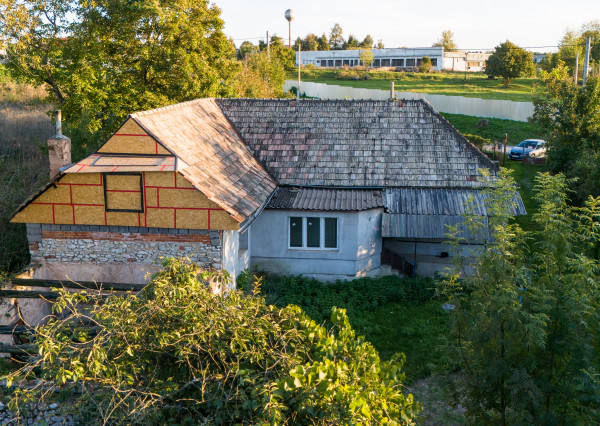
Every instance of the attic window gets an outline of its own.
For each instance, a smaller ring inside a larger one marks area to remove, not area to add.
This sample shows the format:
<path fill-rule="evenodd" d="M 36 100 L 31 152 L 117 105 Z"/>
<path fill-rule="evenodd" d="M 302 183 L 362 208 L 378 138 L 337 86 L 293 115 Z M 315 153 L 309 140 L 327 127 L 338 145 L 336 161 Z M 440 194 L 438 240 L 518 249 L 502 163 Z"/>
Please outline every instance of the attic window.
<path fill-rule="evenodd" d="M 139 172 L 115 172 L 113 173 L 103 173 L 105 208 L 105 212 L 129 212 L 140 213 L 144 212 L 143 205 L 142 176 Z"/>

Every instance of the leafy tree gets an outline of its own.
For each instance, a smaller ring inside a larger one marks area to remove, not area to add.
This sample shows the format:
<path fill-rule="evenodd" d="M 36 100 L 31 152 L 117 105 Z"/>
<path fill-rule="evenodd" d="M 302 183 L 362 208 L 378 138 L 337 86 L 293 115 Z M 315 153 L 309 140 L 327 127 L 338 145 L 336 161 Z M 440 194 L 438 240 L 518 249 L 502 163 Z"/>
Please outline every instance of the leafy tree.
<path fill-rule="evenodd" d="M 374 40 L 370 34 L 369 33 L 359 45 L 360 48 L 364 49 L 369 48 L 369 49 L 373 48 L 374 44 L 375 44 Z"/>
<path fill-rule="evenodd" d="M 81 396 L 73 403 L 65 402 L 62 406 L 75 410 L 83 423 L 193 424 L 411 424 L 421 407 L 410 395 L 403 395 L 402 355 L 382 363 L 372 345 L 354 334 L 344 310 L 334 308 L 331 317 L 334 328 L 329 330 L 311 320 L 295 305 L 280 309 L 266 304 L 262 298 L 233 290 L 226 293 L 214 294 L 206 283 L 212 283 L 213 288 L 228 287 L 228 276 L 200 270 L 196 265 L 171 259 L 166 261 L 165 267 L 140 294 L 108 298 L 102 304 L 100 296 L 63 291 L 54 307 L 55 313 L 67 312 L 71 315 L 64 320 L 59 314 L 38 330 L 39 357 L 33 358 L 13 378 L 38 375 L 51 384 L 51 389 L 34 388 L 15 395 L 10 407 L 19 408 L 29 398 L 41 399 L 61 388 L 66 391 L 76 389 Z M 82 325 L 83 320 L 94 324 L 94 334 Z M 91 309 L 85 302 L 96 302 Z"/>
<path fill-rule="evenodd" d="M 359 42 L 357 38 L 354 35 L 350 34 L 347 41 L 344 43 L 342 48 L 346 50 L 346 49 L 350 50 L 351 49 L 358 49 L 359 47 Z"/>
<path fill-rule="evenodd" d="M 257 52 L 255 51 L 245 57 L 239 74 L 234 87 L 234 91 L 242 97 L 253 98 L 272 98 L 284 96 L 283 87 L 285 80 L 285 69 L 278 56 L 269 54 L 265 51 Z"/>
<path fill-rule="evenodd" d="M 596 78 L 589 78 L 587 84 L 582 87 L 575 86 L 571 80 L 566 78 L 566 71 L 563 66 L 557 68 L 551 73 L 544 73 L 540 76 L 546 84 L 546 89 L 541 96 L 537 96 L 534 100 L 534 113 L 531 120 L 547 133 L 545 137 L 549 140 L 548 155 L 548 165 L 553 172 L 561 172 L 570 178 L 578 178 L 572 184 L 576 191 L 575 201 L 579 204 L 583 203 L 588 195 L 600 196 L 600 81 Z"/>
<path fill-rule="evenodd" d="M 271 55 L 274 55 L 284 67 L 287 70 L 292 70 L 295 66 L 296 58 L 296 54 L 294 50 L 288 48 L 285 44 L 283 39 L 275 34 L 274 33 L 270 40 L 269 44 Z"/>
<path fill-rule="evenodd" d="M 91 146 L 81 147 L 87 142 L 72 136 L 75 148 L 91 149 L 104 137 L 114 131 L 128 113 L 205 96 L 231 96 L 233 79 L 238 71 L 233 43 L 225 37 L 219 8 L 204 1 L 190 3 L 183 0 L 164 2 L 141 0 L 132 3 L 108 0 L 67 2 L 55 0 L 2 0 L 0 4 L 0 37 L 10 41 L 10 59 L 8 65 L 15 74 L 28 79 L 33 85 L 47 85 L 50 95 L 62 110 L 72 134 L 77 135 L 77 128 L 90 138 Z"/>
<path fill-rule="evenodd" d="M 244 41 L 240 46 L 238 50 L 238 57 L 239 59 L 243 59 L 253 52 L 259 50 L 259 47 L 255 45 L 249 41 Z"/>
<path fill-rule="evenodd" d="M 493 54 L 488 58 L 485 73 L 492 76 L 499 76 L 503 78 L 506 87 L 509 87 L 512 80 L 519 77 L 531 75 L 535 70 L 533 62 L 533 54 L 515 45 L 508 40 L 497 46 Z"/>
<path fill-rule="evenodd" d="M 375 46 L 376 49 L 385 49 L 384 44 L 380 38 Z"/>
<path fill-rule="evenodd" d="M 330 47 L 328 39 L 326 35 L 327 34 L 322 34 L 322 36 L 318 38 L 318 50 L 321 51 L 325 51 L 330 50 Z"/>
<path fill-rule="evenodd" d="M 454 50 L 458 48 L 454 40 L 454 35 L 452 31 L 448 29 L 443 31 L 440 38 L 431 46 L 436 47 L 442 47 L 446 51 Z"/>
<path fill-rule="evenodd" d="M 468 414 L 476 423 L 511 424 L 588 424 L 600 415 L 600 385 L 597 374 L 598 340 L 598 310 L 600 298 L 599 262 L 592 257 L 593 249 L 600 239 L 597 223 L 600 218 L 600 199 L 590 198 L 583 209 L 569 207 L 567 201 L 567 179 L 562 175 L 539 174 L 535 189 L 539 210 L 533 219 L 540 229 L 532 235 L 510 221 L 517 187 L 507 171 L 503 169 L 500 180 L 491 182 L 492 188 L 487 191 L 486 206 L 489 224 L 480 216 L 470 214 L 466 216 L 466 223 L 471 235 L 483 236 L 490 231 L 485 250 L 478 251 L 474 271 L 459 280 L 459 270 L 465 271 L 466 263 L 459 262 L 456 274 L 448 277 L 443 287 L 456 307 L 453 316 L 458 352 L 467 375 L 467 394 L 466 403 Z M 465 238 L 457 226 L 450 229 L 455 245 Z"/>
<path fill-rule="evenodd" d="M 368 70 L 372 64 L 374 59 L 374 56 L 370 48 L 365 49 L 361 50 L 359 57 L 360 61 L 363 65 L 365 68 L 365 75 L 368 71 Z"/>
<path fill-rule="evenodd" d="M 429 73 L 432 67 L 432 62 L 430 58 L 428 57 L 423 57 L 421 60 L 418 68 L 420 73 Z"/>
<path fill-rule="evenodd" d="M 329 45 L 331 50 L 340 50 L 343 48 L 345 41 L 343 37 L 343 32 L 341 27 L 337 22 L 332 28 L 330 32 Z"/>
<path fill-rule="evenodd" d="M 292 48 L 294 51 L 298 51 L 301 46 L 303 41 L 301 37 L 297 37 L 292 46 Z"/>
<path fill-rule="evenodd" d="M 319 43 L 318 39 L 316 35 L 312 33 L 309 33 L 304 39 L 302 42 L 302 50 L 305 51 L 317 51 L 319 47 Z"/>

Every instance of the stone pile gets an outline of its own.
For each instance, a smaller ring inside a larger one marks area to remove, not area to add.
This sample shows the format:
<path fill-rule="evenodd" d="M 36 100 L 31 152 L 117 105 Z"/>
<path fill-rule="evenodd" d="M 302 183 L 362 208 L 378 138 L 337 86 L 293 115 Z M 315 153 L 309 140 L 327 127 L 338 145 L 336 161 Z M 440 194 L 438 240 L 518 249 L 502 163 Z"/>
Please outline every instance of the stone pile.
<path fill-rule="evenodd" d="M 46 425 L 50 426 L 67 425 L 75 425 L 76 423 L 71 415 L 65 415 L 61 413 L 58 403 L 47 404 L 43 403 L 31 405 L 18 416 L 14 413 L 4 404 L 0 402 L 0 425 L 18 425 Z"/>

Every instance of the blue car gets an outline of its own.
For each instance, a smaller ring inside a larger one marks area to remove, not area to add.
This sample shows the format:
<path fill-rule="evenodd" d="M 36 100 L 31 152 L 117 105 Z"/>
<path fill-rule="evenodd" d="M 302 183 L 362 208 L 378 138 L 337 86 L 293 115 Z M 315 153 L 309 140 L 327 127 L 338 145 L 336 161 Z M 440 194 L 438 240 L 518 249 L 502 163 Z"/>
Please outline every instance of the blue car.
<path fill-rule="evenodd" d="M 538 139 L 529 139 L 521 141 L 516 147 L 511 148 L 508 155 L 509 159 L 514 160 L 521 160 L 529 154 L 529 152 L 542 147 L 546 144 L 546 141 Z"/>

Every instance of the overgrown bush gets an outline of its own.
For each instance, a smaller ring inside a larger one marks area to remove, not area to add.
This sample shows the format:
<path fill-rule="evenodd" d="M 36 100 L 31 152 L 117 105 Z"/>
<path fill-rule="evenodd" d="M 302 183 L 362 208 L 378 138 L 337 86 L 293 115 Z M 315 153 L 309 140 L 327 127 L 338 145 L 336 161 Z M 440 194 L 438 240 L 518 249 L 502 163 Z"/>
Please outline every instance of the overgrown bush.
<path fill-rule="evenodd" d="M 484 145 L 493 145 L 494 143 L 489 139 L 481 136 L 470 134 L 463 134 L 463 136 L 467 139 L 480 150 L 482 150 Z"/>
<path fill-rule="evenodd" d="M 55 384 L 50 394 L 59 388 L 81 394 L 75 402 L 65 403 L 83 423 L 124 424 L 140 423 L 149 424 L 411 424 L 421 406 L 402 391 L 404 355 L 397 355 L 387 362 L 382 362 L 372 345 L 355 336 L 344 310 L 333 308 L 331 318 L 333 328 L 328 330 L 309 318 L 296 306 L 281 308 L 265 304 L 263 298 L 238 291 L 213 294 L 207 284 L 227 286 L 227 276 L 202 270 L 184 261 L 170 259 L 165 262 L 165 267 L 137 297 L 131 294 L 124 297 L 112 296 L 100 303 L 100 296 L 84 293 L 62 293 L 54 307 L 56 314 L 70 313 L 67 319 L 52 318 L 47 324 L 37 329 L 39 355 L 14 376 L 40 377 Z M 42 392 L 34 389 L 17 393 L 10 406 L 16 410 L 28 400 L 43 398 Z M 94 332 L 83 324 L 91 324 Z"/>
<path fill-rule="evenodd" d="M 432 279 L 424 278 L 402 278 L 393 275 L 377 278 L 366 277 L 349 281 L 337 281 L 333 283 L 324 283 L 315 279 L 299 276 L 278 276 L 272 275 L 264 278 L 261 288 L 262 293 L 266 299 L 267 303 L 282 307 L 292 304 L 300 306 L 309 316 L 318 322 L 328 321 L 332 307 L 336 306 L 345 308 L 355 325 L 358 313 L 370 311 L 390 302 L 423 302 L 433 299 L 435 292 L 435 284 Z M 247 273 L 242 280 L 242 286 L 249 282 L 251 276 Z"/>

